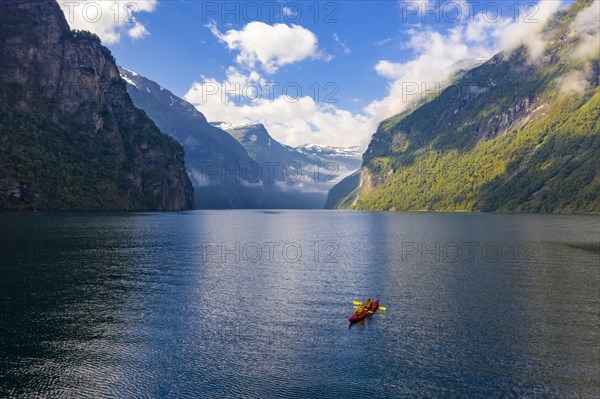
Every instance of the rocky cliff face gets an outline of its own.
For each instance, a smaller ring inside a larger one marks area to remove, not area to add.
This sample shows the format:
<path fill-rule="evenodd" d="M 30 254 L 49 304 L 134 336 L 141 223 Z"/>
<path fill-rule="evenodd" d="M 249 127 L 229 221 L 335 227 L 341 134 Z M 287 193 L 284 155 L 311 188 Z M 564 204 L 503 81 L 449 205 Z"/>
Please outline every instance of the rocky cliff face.
<path fill-rule="evenodd" d="M 0 33 L 0 84 L 3 90 L 0 105 L 0 166 L 2 174 L 2 185 L 0 189 L 0 208 L 65 209 L 179 210 L 193 208 L 193 190 L 185 169 L 182 147 L 173 139 L 161 133 L 145 113 L 134 107 L 110 51 L 102 46 L 98 38 L 90 33 L 71 31 L 58 4 L 53 0 L 31 2 L 3 0 Z"/>
<path fill-rule="evenodd" d="M 598 46 L 589 46 L 584 56 L 579 49 L 591 40 L 598 44 L 598 1 L 578 0 L 569 9 L 558 12 L 544 32 L 546 51 L 540 59 L 532 61 L 524 46 L 513 53 L 500 53 L 482 65 L 467 72 L 435 98 L 413 110 L 395 116 L 381 123 L 363 157 L 362 177 L 347 180 L 332 190 L 330 207 L 352 207 L 356 209 L 395 210 L 571 212 L 598 212 L 600 208 L 600 170 L 597 156 L 600 146 L 600 92 L 598 74 L 600 67 L 600 52 Z"/>
<path fill-rule="evenodd" d="M 264 206 L 263 192 L 260 185 L 245 181 L 241 172 L 236 175 L 225 172 L 243 168 L 253 162 L 242 145 L 226 132 L 208 123 L 204 115 L 192 105 L 151 80 L 120 66 L 121 77 L 127 82 L 127 89 L 136 106 L 145 111 L 162 131 L 178 140 L 184 146 L 186 164 L 194 189 L 197 208 L 205 209 L 224 209 L 259 208 Z"/>

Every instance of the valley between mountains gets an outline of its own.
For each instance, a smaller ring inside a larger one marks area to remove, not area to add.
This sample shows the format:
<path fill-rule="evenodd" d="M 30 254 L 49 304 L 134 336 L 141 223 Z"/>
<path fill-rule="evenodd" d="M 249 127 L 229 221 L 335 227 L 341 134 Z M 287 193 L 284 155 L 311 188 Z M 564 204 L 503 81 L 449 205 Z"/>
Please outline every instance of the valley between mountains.
<path fill-rule="evenodd" d="M 600 208 L 600 181 L 598 155 L 600 151 L 600 73 L 599 48 L 588 44 L 597 32 L 593 23 L 598 2 L 579 0 L 557 14 L 542 33 L 547 45 L 542 55 L 535 59 L 525 46 L 509 52 L 501 52 L 488 60 L 464 61 L 460 73 L 455 74 L 440 92 L 381 122 L 366 149 L 309 144 L 293 147 L 274 140 L 263 123 L 232 124 L 227 121 L 209 121 L 199 109 L 153 81 L 117 64 L 113 56 L 94 33 L 71 30 L 56 1 L 27 2 L 7 0 L 0 35 L 0 83 L 3 89 L 0 111 L 0 170 L 2 178 L 0 209 L 24 210 L 150 210 L 276 208 L 420 211 L 598 212 Z"/>

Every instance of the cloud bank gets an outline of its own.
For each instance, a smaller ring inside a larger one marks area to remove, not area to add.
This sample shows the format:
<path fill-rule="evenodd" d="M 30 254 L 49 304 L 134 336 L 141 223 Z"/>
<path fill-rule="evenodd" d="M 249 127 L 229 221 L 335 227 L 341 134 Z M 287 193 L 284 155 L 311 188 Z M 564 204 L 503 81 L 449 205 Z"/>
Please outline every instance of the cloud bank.
<path fill-rule="evenodd" d="M 372 102 L 359 113 L 343 110 L 332 104 L 323 104 L 307 96 L 288 98 L 282 95 L 267 100 L 264 95 L 252 102 L 239 103 L 234 100 L 236 90 L 231 90 L 232 85 L 237 83 L 264 88 L 268 81 L 255 70 L 258 66 L 268 75 L 289 64 L 311 58 L 319 57 L 318 41 L 316 35 L 304 28 L 282 25 L 283 38 L 272 43 L 268 37 L 275 27 L 262 24 L 223 34 L 211 26 L 214 35 L 229 48 L 239 52 L 236 58 L 237 67 L 228 68 L 225 81 L 203 77 L 202 81 L 194 83 L 185 97 L 212 121 L 224 121 L 232 123 L 263 123 L 276 139 L 293 146 L 308 143 L 366 147 L 378 124 L 385 119 L 409 109 L 428 92 L 436 92 L 459 70 L 474 66 L 503 50 L 509 53 L 522 46 L 527 48 L 531 62 L 537 62 L 543 54 L 547 44 L 543 36 L 543 29 L 562 6 L 561 2 L 540 0 L 532 12 L 523 12 L 517 22 L 511 17 L 492 20 L 483 13 L 470 14 L 466 1 L 457 2 L 462 8 L 462 18 L 448 29 L 438 31 L 422 24 L 411 24 L 398 44 L 387 38 L 381 45 L 401 47 L 413 53 L 408 61 L 402 62 L 380 59 L 374 65 L 374 71 L 387 80 L 387 93 L 382 99 Z M 579 13 L 570 27 L 580 40 L 573 53 L 578 58 L 597 56 L 599 50 L 600 32 L 599 22 L 600 2 L 596 1 L 588 8 Z M 557 87 L 564 93 L 579 95 L 587 88 L 589 70 L 580 68 L 557 81 Z M 303 43 L 296 54 L 290 54 L 284 49 L 295 48 L 290 43 Z M 218 87 L 215 95 L 207 99 L 205 94 L 212 87 Z M 266 33 L 259 40 L 254 30 Z M 432 2 L 422 1 L 420 5 L 425 8 Z M 221 90 L 229 84 L 229 92 Z M 339 44 L 339 37 L 333 39 Z"/>
<path fill-rule="evenodd" d="M 546 44 L 542 36 L 543 29 L 562 4 L 558 1 L 546 1 L 540 0 L 532 11 L 521 13 L 522 17 L 517 21 L 507 17 L 494 20 L 483 12 L 470 16 L 471 11 L 464 1 L 455 3 L 461 7 L 461 17 L 459 22 L 445 32 L 440 32 L 419 25 L 405 31 L 410 40 L 403 46 L 413 51 L 414 55 L 411 60 L 401 63 L 396 63 L 386 60 L 380 60 L 375 66 L 375 72 L 389 80 L 388 93 L 383 99 L 372 102 L 365 110 L 371 119 L 376 123 L 408 109 L 429 93 L 439 91 L 458 70 L 463 69 L 465 65 L 475 65 L 503 50 L 509 53 L 522 46 L 526 46 L 529 52 L 530 59 L 533 63 L 543 54 Z M 421 10 L 426 8 L 430 2 L 420 2 Z"/>
<path fill-rule="evenodd" d="M 229 123 L 263 123 L 274 138 L 287 144 L 294 146 L 310 143 L 351 146 L 356 145 L 366 146 L 370 122 L 366 116 L 350 112 L 339 108 L 332 104 L 322 103 L 310 96 L 290 96 L 283 94 L 276 94 L 271 83 L 254 71 L 246 75 L 231 66 L 227 71 L 227 80 L 221 81 L 211 78 L 206 78 L 201 82 L 194 83 L 184 98 L 191 103 L 211 121 L 223 121 Z"/>
<path fill-rule="evenodd" d="M 579 42 L 573 53 L 573 58 L 580 59 L 590 57 L 598 57 L 600 54 L 600 1 L 595 1 L 590 6 L 579 13 L 574 21 L 569 27 L 578 38 Z"/>
<path fill-rule="evenodd" d="M 518 21 L 508 25 L 502 33 L 500 43 L 501 48 L 508 52 L 511 52 L 522 46 L 526 46 L 531 61 L 537 61 L 543 54 L 547 44 L 542 36 L 543 29 L 559 9 L 561 5 L 561 1 L 539 1 L 532 10 L 528 12 L 524 8 L 521 13 L 524 16 Z"/>

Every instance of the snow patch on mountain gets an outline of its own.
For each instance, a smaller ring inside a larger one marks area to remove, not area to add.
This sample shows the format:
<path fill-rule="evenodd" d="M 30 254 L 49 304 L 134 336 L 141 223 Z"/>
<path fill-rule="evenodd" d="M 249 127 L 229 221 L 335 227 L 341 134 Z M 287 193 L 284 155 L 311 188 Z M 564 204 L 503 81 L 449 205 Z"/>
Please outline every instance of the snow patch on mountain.
<path fill-rule="evenodd" d="M 306 144 L 304 145 L 295 147 L 295 150 L 304 153 L 314 155 L 319 155 L 333 157 L 342 157 L 356 159 L 361 159 L 362 155 L 359 147 L 339 147 L 329 146 L 317 144 Z"/>
<path fill-rule="evenodd" d="M 124 67 L 120 66 L 120 68 L 126 71 L 131 74 L 131 75 L 136 77 L 139 76 L 137 73 L 131 70 Z"/>
<path fill-rule="evenodd" d="M 127 82 L 129 84 L 139 89 L 139 88 L 135 82 L 134 82 L 128 77 L 124 74 L 121 74 L 121 78 Z"/>
<path fill-rule="evenodd" d="M 223 130 L 234 130 L 247 129 L 251 128 L 258 127 L 262 124 L 258 123 L 244 123 L 232 124 L 224 122 L 211 122 L 212 125 Z"/>

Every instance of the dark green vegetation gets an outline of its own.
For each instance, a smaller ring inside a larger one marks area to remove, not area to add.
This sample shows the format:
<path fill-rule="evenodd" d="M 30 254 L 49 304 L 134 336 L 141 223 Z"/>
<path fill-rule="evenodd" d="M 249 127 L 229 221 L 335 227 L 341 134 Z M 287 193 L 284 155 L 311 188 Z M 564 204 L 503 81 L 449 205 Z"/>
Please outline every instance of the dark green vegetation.
<path fill-rule="evenodd" d="M 597 55 L 575 58 L 572 52 L 582 41 L 571 25 L 579 11 L 589 6 L 592 1 L 580 1 L 558 15 L 544 33 L 548 44 L 543 59 L 532 61 L 524 47 L 511 54 L 499 54 L 483 65 L 469 72 L 434 99 L 410 113 L 393 117 L 381 123 L 365 155 L 362 170 L 362 182 L 354 208 L 373 210 L 502 211 L 550 212 L 600 212 L 600 183 L 598 154 L 600 150 L 600 90 L 598 86 L 600 67 Z M 357 185 L 348 184 L 348 188 L 337 193 L 334 207 L 347 207 L 356 200 Z M 575 90 L 564 90 L 564 82 L 569 78 L 578 82 L 569 84 Z"/>
<path fill-rule="evenodd" d="M 51 122 L 35 114 L 22 112 L 11 112 L 4 106 L 0 111 L 0 171 L 2 178 L 2 194 L 0 198 L 0 209 L 31 209 L 118 210 L 135 209 L 152 210 L 189 208 L 191 204 L 184 202 L 185 206 L 172 208 L 165 201 L 165 197 L 179 197 L 179 185 L 184 182 L 173 181 L 169 184 L 171 192 L 163 192 L 163 180 L 166 171 L 182 167 L 181 157 L 183 153 L 180 146 L 173 140 L 168 140 L 154 128 L 145 125 L 135 124 L 120 130 L 122 137 L 122 146 L 117 147 L 107 136 L 115 124 L 106 111 L 105 128 L 95 132 L 88 125 L 67 121 Z M 171 154 L 170 158 L 154 158 L 152 165 L 138 165 L 140 146 L 165 154 Z M 131 175 L 139 175 L 144 185 L 140 190 L 132 180 Z M 141 113 L 137 121 L 144 121 Z"/>
<path fill-rule="evenodd" d="M 0 87 L 2 91 L 0 101 L 0 209 L 143 210 L 177 210 L 193 208 L 193 190 L 185 170 L 182 147 L 174 140 L 161 132 L 144 112 L 134 107 L 109 50 L 103 47 L 96 36 L 87 32 L 71 31 L 58 4 L 53 1 L 34 2 L 4 1 L 0 30 Z"/>

